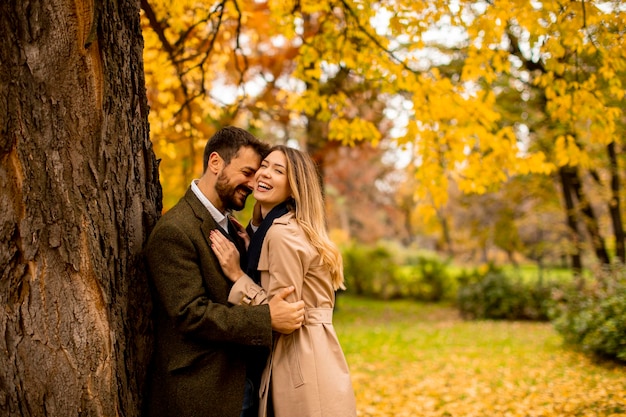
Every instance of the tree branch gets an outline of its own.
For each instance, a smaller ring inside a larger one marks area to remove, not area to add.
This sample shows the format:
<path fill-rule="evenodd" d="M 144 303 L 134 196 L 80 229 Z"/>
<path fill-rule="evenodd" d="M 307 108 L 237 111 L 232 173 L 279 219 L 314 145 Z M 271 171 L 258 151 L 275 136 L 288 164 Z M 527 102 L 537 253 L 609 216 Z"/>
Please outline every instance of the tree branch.
<path fill-rule="evenodd" d="M 546 71 L 545 67 L 540 60 L 536 62 L 526 58 L 523 54 L 519 45 L 519 40 L 516 35 L 512 34 L 510 22 L 505 32 L 509 40 L 510 47 L 509 48 L 509 52 L 521 60 L 525 68 L 530 71 L 534 71 L 537 70 L 543 73 L 547 72 Z"/>
<path fill-rule="evenodd" d="M 420 72 L 415 70 L 411 68 L 402 60 L 398 57 L 391 51 L 382 45 L 379 40 L 364 27 L 361 23 L 357 15 L 347 3 L 345 0 L 340 0 L 344 8 L 348 11 L 350 16 L 354 19 L 359 30 L 366 35 L 366 36 L 375 46 L 381 50 L 386 54 L 394 61 L 401 65 L 405 69 L 410 72 L 414 74 L 420 74 Z"/>
<path fill-rule="evenodd" d="M 147 0 L 141 0 L 141 7 L 144 11 L 145 15 L 149 22 L 151 27 L 157 35 L 167 53 L 171 58 L 175 55 L 173 47 L 165 35 L 164 30 L 157 18 L 157 17 L 152 7 Z"/>

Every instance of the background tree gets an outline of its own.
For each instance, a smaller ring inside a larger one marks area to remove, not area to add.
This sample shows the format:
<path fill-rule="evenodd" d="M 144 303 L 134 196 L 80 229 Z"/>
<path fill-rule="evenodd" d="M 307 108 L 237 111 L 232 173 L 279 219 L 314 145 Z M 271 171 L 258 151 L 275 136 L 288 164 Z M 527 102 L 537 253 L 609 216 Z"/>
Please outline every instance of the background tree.
<path fill-rule="evenodd" d="M 13 0 L 0 3 L 0 217 L 0 398 L 1 416 L 139 416 L 140 395 L 149 352 L 148 319 L 150 308 L 147 285 L 139 257 L 144 240 L 160 209 L 160 192 L 156 162 L 149 142 L 138 5 L 135 1 L 101 2 L 55 0 L 28 2 Z"/>
<path fill-rule="evenodd" d="M 176 203 L 192 179 L 201 175 L 201 154 L 207 138 L 221 126 L 229 124 L 244 125 L 257 134 L 268 133 L 268 141 L 283 141 L 287 138 L 279 134 L 286 130 L 298 130 L 304 123 L 288 128 L 289 113 L 284 103 L 284 94 L 279 93 L 283 75 L 292 71 L 297 48 L 283 38 L 273 36 L 272 21 L 269 17 L 267 3 L 223 1 L 209 2 L 178 2 L 141 0 L 143 29 L 144 27 L 147 90 L 151 109 L 150 117 L 151 133 L 156 152 L 162 160 L 161 167 L 164 191 L 164 205 L 166 209 Z"/>
<path fill-rule="evenodd" d="M 573 240 L 572 265 L 580 270 L 583 250 L 590 246 L 599 264 L 623 258 L 622 204 L 624 107 L 624 4 L 620 1 L 525 2 L 457 1 L 328 1 L 244 2 L 234 1 L 180 2 L 170 9 L 170 2 L 144 0 L 148 62 L 157 83 L 152 116 L 178 135 L 196 137 L 188 127 L 194 122 L 213 130 L 212 123 L 233 122 L 252 126 L 270 140 L 278 124 L 284 141 L 291 138 L 290 132 L 300 131 L 308 149 L 318 157 L 334 147 L 328 140 L 347 146 L 364 141 L 375 144 L 391 137 L 413 160 L 407 167 L 414 180 L 412 217 L 429 224 L 429 217 L 442 217 L 452 188 L 467 194 L 492 192 L 517 176 L 549 176 L 558 181 L 564 216 Z M 161 155 L 181 155 L 165 139 Z M 367 115 L 363 102 L 377 103 Z M 179 123 L 176 118 L 185 113 L 188 119 Z M 197 102 L 198 110 L 187 111 Z M 393 121 L 392 130 L 385 122 Z"/>
<path fill-rule="evenodd" d="M 559 180 L 566 215 L 572 232 L 571 241 L 578 242 L 572 254 L 573 265 L 579 270 L 583 237 L 588 236 L 588 242 L 600 263 L 610 263 L 603 232 L 597 204 L 619 206 L 619 198 L 601 199 L 607 192 L 585 191 L 584 175 L 604 177 L 610 166 L 601 152 L 607 143 L 620 148 L 623 131 L 619 125 L 623 114 L 616 102 L 623 102 L 624 93 L 610 86 L 622 85 L 624 78 L 617 69 L 624 68 L 623 53 L 612 48 L 624 38 L 616 28 L 625 17 L 620 3 L 579 2 L 540 4 L 510 2 L 508 7 L 497 7 L 490 2 L 464 2 L 445 5 L 441 2 L 426 11 L 426 15 L 437 18 L 450 28 L 460 28 L 460 51 L 454 58 L 464 61 L 461 77 L 448 77 L 460 90 L 467 86 L 493 94 L 496 113 L 489 130 L 505 134 L 500 141 L 485 141 L 489 136 L 474 133 L 465 136 L 464 142 L 469 154 L 458 159 L 456 165 L 463 169 L 447 170 L 452 174 L 461 176 L 460 186 L 465 190 L 481 192 L 516 175 L 551 173 Z M 506 159 L 516 146 L 518 155 L 530 161 L 537 156 L 536 167 L 519 165 L 520 158 Z M 618 210 L 614 209 L 615 242 L 624 242 Z M 503 154 L 497 144 L 507 144 L 507 130 L 514 133 L 515 145 Z M 461 108 L 450 121 L 446 129 L 452 134 L 458 129 L 457 115 L 463 114 Z M 481 168 L 480 164 L 491 161 L 499 166 L 496 170 Z M 455 156 L 448 152 L 443 159 L 449 167 Z M 472 137 L 478 139 L 477 146 L 471 144 Z M 428 184 L 429 177 L 424 177 L 424 184 Z"/>
<path fill-rule="evenodd" d="M 385 164 L 380 156 L 384 152 L 382 147 L 374 147 L 366 142 L 350 147 L 338 147 L 325 155 L 325 179 L 329 228 L 344 231 L 347 239 L 366 244 L 374 244 L 381 239 L 392 240 L 407 240 L 409 236 L 404 226 L 404 217 L 395 203 L 395 192 L 397 184 L 403 177 L 391 161 Z"/>

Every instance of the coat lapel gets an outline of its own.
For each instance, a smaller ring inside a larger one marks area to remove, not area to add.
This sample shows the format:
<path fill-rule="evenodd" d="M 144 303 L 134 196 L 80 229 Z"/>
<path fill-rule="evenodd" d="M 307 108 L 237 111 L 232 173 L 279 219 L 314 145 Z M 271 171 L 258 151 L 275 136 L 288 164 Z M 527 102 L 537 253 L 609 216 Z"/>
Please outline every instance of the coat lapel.
<path fill-rule="evenodd" d="M 236 235 L 234 231 L 234 236 L 225 231 L 215 220 L 211 215 L 207 208 L 203 205 L 190 188 L 189 188 L 184 197 L 185 199 L 191 207 L 196 217 L 201 220 L 201 231 L 209 247 L 211 246 L 210 241 L 210 235 L 211 231 L 216 229 L 223 233 L 226 237 L 234 243 L 240 254 L 240 265 L 244 271 L 247 263 L 245 244 L 242 238 Z M 229 219 L 229 229 L 235 231 L 235 227 Z"/>
<path fill-rule="evenodd" d="M 213 218 L 208 210 L 200 201 L 189 187 L 184 197 L 185 201 L 189 204 L 196 217 L 201 221 L 201 225 L 200 229 L 207 243 L 210 248 L 210 232 L 218 227 L 217 223 Z"/>

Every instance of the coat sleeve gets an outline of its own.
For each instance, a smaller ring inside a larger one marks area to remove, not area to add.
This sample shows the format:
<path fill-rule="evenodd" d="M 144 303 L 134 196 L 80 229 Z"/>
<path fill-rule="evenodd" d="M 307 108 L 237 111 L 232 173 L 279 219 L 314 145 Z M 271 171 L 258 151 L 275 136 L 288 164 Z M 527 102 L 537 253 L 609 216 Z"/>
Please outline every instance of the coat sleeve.
<path fill-rule="evenodd" d="M 150 275 L 158 298 L 166 313 L 172 320 L 178 331 L 186 337 L 197 341 L 228 342 L 246 345 L 271 346 L 271 322 L 268 305 L 251 306 L 228 306 L 227 301 L 230 285 L 224 277 L 217 265 L 217 259 L 207 263 L 206 257 L 214 257 L 207 244 L 203 244 L 203 238 L 194 239 L 187 230 L 175 221 L 168 221 L 156 226 L 147 244 L 145 254 Z"/>
<path fill-rule="evenodd" d="M 267 294 L 261 286 L 257 284 L 247 275 L 242 275 L 235 283 L 231 289 L 228 300 L 231 304 L 238 305 L 255 305 L 266 304 L 268 303 Z"/>
<path fill-rule="evenodd" d="M 230 304 L 239 305 L 255 305 L 266 304 L 268 303 L 267 294 L 261 286 L 255 283 L 253 279 L 245 274 L 236 281 L 230 291 L 228 300 Z M 258 229 L 258 226 L 254 226 L 250 220 L 246 230 L 250 238 L 251 238 Z"/>

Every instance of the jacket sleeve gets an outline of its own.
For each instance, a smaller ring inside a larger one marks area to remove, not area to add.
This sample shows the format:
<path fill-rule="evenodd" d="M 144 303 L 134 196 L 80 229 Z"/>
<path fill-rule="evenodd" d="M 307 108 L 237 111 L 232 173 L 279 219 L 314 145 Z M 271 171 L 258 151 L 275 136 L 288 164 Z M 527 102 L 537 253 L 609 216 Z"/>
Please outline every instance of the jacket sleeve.
<path fill-rule="evenodd" d="M 271 346 L 271 321 L 268 306 L 229 306 L 227 302 L 230 284 L 223 275 L 213 254 L 198 229 L 199 236 L 192 238 L 191 232 L 172 219 L 156 226 L 147 244 L 145 254 L 150 274 L 158 298 L 166 313 L 170 317 L 178 332 L 198 342 L 228 342 L 246 345 Z"/>

